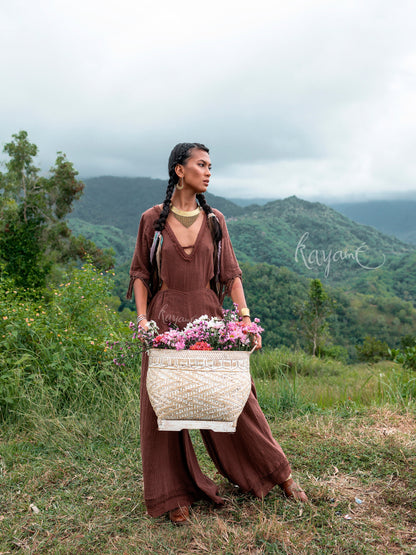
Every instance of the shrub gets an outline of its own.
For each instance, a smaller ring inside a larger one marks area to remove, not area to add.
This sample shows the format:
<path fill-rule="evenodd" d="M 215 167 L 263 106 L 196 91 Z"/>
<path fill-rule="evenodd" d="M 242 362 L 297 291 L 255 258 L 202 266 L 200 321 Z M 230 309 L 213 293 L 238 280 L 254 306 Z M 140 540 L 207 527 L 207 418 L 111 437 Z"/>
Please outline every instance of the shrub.
<path fill-rule="evenodd" d="M 401 351 L 398 349 L 394 349 L 390 351 L 392 357 L 394 361 L 399 363 L 403 365 L 403 367 L 407 369 L 416 371 L 416 345 L 411 347 L 406 347 Z"/>
<path fill-rule="evenodd" d="M 386 342 L 378 340 L 374 337 L 370 336 L 366 336 L 362 345 L 356 346 L 357 351 L 359 360 L 369 362 L 378 362 L 390 358 L 389 348 Z"/>
<path fill-rule="evenodd" d="M 111 379 L 112 373 L 125 370 L 114 366 L 112 350 L 108 348 L 107 340 L 123 342 L 130 337 L 130 330 L 106 304 L 111 286 L 109 274 L 101 274 L 89 263 L 81 269 L 76 269 L 69 273 L 65 281 L 45 295 L 32 299 L 27 291 L 12 288 L 8 278 L 0 278 L 0 419 L 10 417 L 13 411 L 22 409 L 25 398 L 36 389 L 40 396 L 47 388 L 52 392 L 57 406 L 62 408 L 84 388 L 92 389 L 102 381 Z"/>

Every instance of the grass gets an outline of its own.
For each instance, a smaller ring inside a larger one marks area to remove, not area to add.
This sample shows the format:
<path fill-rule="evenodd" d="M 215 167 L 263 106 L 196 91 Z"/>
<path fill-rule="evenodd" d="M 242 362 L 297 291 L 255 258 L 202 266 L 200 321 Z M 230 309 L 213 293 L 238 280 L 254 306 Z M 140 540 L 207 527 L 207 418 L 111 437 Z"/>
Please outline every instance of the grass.
<path fill-rule="evenodd" d="M 257 354 L 252 358 L 252 372 L 256 380 L 257 388 L 263 404 L 276 414 L 284 410 L 303 407 L 310 411 L 312 407 L 319 409 L 336 408 L 345 405 L 369 406 L 390 403 L 405 408 L 413 406 L 416 398 L 416 374 L 390 361 L 383 361 L 376 364 L 362 363 L 347 366 L 339 361 L 308 356 L 302 352 L 294 352 L 284 349 L 267 351 Z"/>
<path fill-rule="evenodd" d="M 112 554 L 159 553 L 177 554 L 198 553 L 219 554 L 386 553 L 416 553 L 416 451 L 414 402 L 391 402 L 401 397 L 400 388 L 390 375 L 385 378 L 388 388 L 361 374 L 365 367 L 340 367 L 324 363 L 320 372 L 275 372 L 274 376 L 256 377 L 260 401 L 276 437 L 287 454 L 297 478 L 310 496 L 310 504 L 303 505 L 285 500 L 277 488 L 262 500 L 242 493 L 219 475 L 206 453 L 198 432 L 192 434 L 198 458 L 204 471 L 218 483 L 226 504 L 220 511 L 202 501 L 193 506 L 191 527 L 175 528 L 163 517 L 153 519 L 147 516 L 144 506 L 140 456 L 138 381 L 129 376 L 115 378 L 108 387 L 96 387 L 94 403 L 88 403 L 79 390 L 65 412 L 56 410 L 51 399 L 33 397 L 27 410 L 0 430 L 0 553 Z M 374 375 L 391 371 L 383 364 L 373 367 Z M 345 399 L 346 390 L 355 400 Z"/>

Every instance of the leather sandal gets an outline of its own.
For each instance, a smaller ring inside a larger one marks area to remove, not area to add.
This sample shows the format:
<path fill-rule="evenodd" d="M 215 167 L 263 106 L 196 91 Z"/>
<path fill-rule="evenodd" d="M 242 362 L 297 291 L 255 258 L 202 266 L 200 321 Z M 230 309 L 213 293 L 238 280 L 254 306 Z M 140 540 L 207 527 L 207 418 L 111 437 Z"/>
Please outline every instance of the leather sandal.
<path fill-rule="evenodd" d="M 169 518 L 172 523 L 176 525 L 186 525 L 190 524 L 190 520 L 189 509 L 187 506 L 182 506 L 184 507 L 179 507 L 176 509 L 169 511 Z"/>
<path fill-rule="evenodd" d="M 283 492 L 287 498 L 291 498 L 301 502 L 307 502 L 308 498 L 306 494 L 297 483 L 293 480 L 291 474 L 288 479 L 284 482 L 279 485 Z"/>

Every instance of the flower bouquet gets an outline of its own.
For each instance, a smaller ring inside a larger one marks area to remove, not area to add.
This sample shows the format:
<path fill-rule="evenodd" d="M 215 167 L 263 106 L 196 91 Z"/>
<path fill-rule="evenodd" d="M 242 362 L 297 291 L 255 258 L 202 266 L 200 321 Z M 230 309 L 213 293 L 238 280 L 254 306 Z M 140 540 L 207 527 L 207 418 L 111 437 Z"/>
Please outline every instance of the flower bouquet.
<path fill-rule="evenodd" d="M 251 390 L 251 381 L 249 365 L 249 358 L 253 348 L 254 337 L 262 332 L 258 319 L 249 324 L 242 323 L 236 309 L 224 312 L 224 319 L 204 315 L 190 323 L 182 330 L 172 328 L 160 335 L 155 322 L 149 322 L 147 331 L 140 327 L 134 334 L 134 340 L 138 340 L 143 348 L 149 355 L 149 363 L 146 383 L 151 404 L 158 418 L 158 430 L 205 429 L 227 432 L 235 432 L 237 420 L 243 409 Z"/>

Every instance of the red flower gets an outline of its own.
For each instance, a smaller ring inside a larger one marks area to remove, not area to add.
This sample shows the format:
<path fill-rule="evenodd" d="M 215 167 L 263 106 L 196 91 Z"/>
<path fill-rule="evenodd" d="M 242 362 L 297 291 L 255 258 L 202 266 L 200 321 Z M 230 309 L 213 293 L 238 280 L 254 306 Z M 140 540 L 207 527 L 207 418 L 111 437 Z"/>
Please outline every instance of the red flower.
<path fill-rule="evenodd" d="M 200 341 L 189 347 L 190 350 L 203 350 L 208 351 L 213 350 L 212 346 L 208 344 L 209 343 L 202 341 Z"/>

